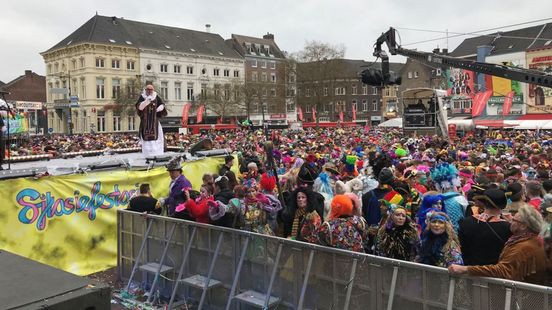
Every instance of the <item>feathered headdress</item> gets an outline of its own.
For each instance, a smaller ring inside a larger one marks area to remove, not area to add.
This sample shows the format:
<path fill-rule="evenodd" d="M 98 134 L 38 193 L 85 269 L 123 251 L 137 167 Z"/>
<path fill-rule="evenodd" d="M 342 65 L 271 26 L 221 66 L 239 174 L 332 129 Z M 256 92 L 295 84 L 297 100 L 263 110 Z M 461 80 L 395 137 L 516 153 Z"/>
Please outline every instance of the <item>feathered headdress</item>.
<path fill-rule="evenodd" d="M 461 184 L 460 180 L 458 176 L 458 171 L 454 165 L 446 163 L 441 163 L 436 166 L 430 170 L 430 176 L 434 183 L 437 189 L 441 191 L 450 189 L 454 187 L 459 187 Z"/>

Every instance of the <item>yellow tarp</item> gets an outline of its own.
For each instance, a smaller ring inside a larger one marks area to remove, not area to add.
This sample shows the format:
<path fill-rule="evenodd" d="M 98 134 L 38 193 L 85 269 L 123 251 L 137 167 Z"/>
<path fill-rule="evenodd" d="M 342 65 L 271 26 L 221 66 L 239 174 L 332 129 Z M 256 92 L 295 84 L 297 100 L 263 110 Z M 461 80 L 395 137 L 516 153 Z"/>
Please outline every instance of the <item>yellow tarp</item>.
<path fill-rule="evenodd" d="M 107 269 L 116 265 L 117 251 L 117 226 L 116 210 L 126 208 L 130 199 L 138 190 L 140 183 L 150 183 L 154 197 L 167 197 L 170 178 L 165 168 L 156 168 L 148 171 L 128 171 L 120 170 L 90 173 L 83 175 L 49 176 L 38 179 L 24 178 L 0 181 L 0 248 L 44 263 L 78 275 L 85 275 Z M 195 190 L 203 183 L 201 179 L 204 173 L 217 173 L 224 161 L 223 157 L 212 157 L 183 164 L 183 173 L 192 183 Z"/>

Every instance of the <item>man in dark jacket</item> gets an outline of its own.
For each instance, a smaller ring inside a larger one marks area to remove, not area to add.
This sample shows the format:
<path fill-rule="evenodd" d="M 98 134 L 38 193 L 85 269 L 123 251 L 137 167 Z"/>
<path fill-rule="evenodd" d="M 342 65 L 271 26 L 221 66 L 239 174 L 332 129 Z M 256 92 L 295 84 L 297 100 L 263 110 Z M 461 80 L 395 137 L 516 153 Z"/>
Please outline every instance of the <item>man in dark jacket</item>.
<path fill-rule="evenodd" d="M 235 197 L 234 193 L 229 187 L 229 180 L 226 176 L 222 175 L 215 179 L 214 188 L 214 200 L 220 202 L 225 205 L 228 205 L 230 200 Z M 229 213 L 225 213 L 221 218 L 215 220 L 211 219 L 214 225 L 226 227 L 235 228 L 237 223 L 237 219 L 238 214 Z"/>
<path fill-rule="evenodd" d="M 128 209 L 126 210 L 133 211 L 142 213 L 144 212 L 157 214 L 161 214 L 162 209 L 160 204 L 157 199 L 153 198 L 151 192 L 149 184 L 145 183 L 140 185 L 140 190 L 139 188 L 140 193 L 138 196 L 134 197 L 130 200 Z"/>
<path fill-rule="evenodd" d="M 499 189 L 487 189 L 480 195 L 474 196 L 473 199 L 484 205 L 484 212 L 480 214 L 471 216 L 460 220 L 458 236 L 460 242 L 463 259 L 465 265 L 487 265 L 496 264 L 503 249 L 504 245 L 511 235 L 510 226 L 509 222 L 502 217 L 502 210 L 507 206 L 507 200 L 505 192 Z"/>
<path fill-rule="evenodd" d="M 232 190 L 238 183 L 237 179 L 235 174 L 231 169 L 234 164 L 234 157 L 231 155 L 227 155 L 225 158 L 225 164 L 220 168 L 219 173 L 220 176 L 225 176 L 228 178 L 229 184 L 229 189 Z"/>

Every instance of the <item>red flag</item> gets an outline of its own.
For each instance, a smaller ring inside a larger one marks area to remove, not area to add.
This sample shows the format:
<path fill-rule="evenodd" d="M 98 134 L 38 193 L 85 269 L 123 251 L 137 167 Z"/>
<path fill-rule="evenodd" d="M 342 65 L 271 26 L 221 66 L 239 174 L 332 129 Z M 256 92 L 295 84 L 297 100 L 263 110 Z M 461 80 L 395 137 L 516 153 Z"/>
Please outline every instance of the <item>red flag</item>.
<path fill-rule="evenodd" d="M 356 121 L 356 105 L 353 105 L 352 108 L 352 120 L 353 122 Z"/>
<path fill-rule="evenodd" d="M 197 119 L 196 121 L 197 123 L 201 123 L 203 119 L 204 105 L 203 105 L 199 106 L 199 107 L 197 111 Z"/>
<path fill-rule="evenodd" d="M 510 91 L 506 96 L 504 100 L 503 109 L 503 116 L 505 116 L 509 115 L 512 105 L 515 92 L 514 91 Z"/>
<path fill-rule="evenodd" d="M 474 98 L 472 106 L 472 117 L 475 117 L 480 115 L 483 111 L 484 110 L 488 100 L 489 100 L 493 92 L 492 90 L 488 90 L 482 93 L 478 93 Z"/>
<path fill-rule="evenodd" d="M 312 115 L 313 121 L 316 121 L 316 106 L 313 106 L 312 109 Z"/>
<path fill-rule="evenodd" d="M 184 127 L 188 125 L 188 122 L 189 112 L 191 104 L 187 103 L 186 103 L 183 108 L 182 125 Z"/>
<path fill-rule="evenodd" d="M 298 107 L 298 118 L 300 121 L 304 121 L 302 109 L 301 107 Z"/>
<path fill-rule="evenodd" d="M 342 123 L 344 119 L 344 115 L 342 109 L 339 113 L 339 118 Z"/>

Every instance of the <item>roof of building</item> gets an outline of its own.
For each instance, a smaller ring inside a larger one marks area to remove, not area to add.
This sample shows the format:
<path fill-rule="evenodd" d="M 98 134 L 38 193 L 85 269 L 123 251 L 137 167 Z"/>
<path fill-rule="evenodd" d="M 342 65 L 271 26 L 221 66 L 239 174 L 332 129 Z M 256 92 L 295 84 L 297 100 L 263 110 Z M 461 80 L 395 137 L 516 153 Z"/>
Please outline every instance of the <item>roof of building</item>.
<path fill-rule="evenodd" d="M 238 44 L 234 45 L 240 54 L 244 56 L 256 56 L 276 58 L 286 58 L 284 54 L 280 49 L 273 39 L 261 38 L 246 36 L 242 35 L 232 34 L 230 39 L 234 41 Z M 265 46 L 271 47 L 268 50 L 264 49 L 255 49 L 254 52 L 249 52 L 246 48 L 246 44 L 257 45 L 260 47 Z M 273 38 L 273 34 L 266 34 L 270 36 Z"/>
<path fill-rule="evenodd" d="M 451 52 L 450 56 L 457 57 L 464 57 L 476 55 L 478 46 L 489 45 L 493 47 L 491 51 L 490 55 L 498 55 L 526 51 L 526 50 L 545 46 L 547 42 L 550 46 L 552 43 L 547 41 L 552 40 L 552 23 L 549 23 L 520 29 L 503 32 L 497 32 L 490 34 L 469 38 L 465 40 L 455 49 Z"/>
<path fill-rule="evenodd" d="M 80 27 L 68 36 L 47 51 L 52 51 L 61 48 L 87 42 L 118 45 L 125 45 L 130 47 L 143 48 L 158 50 L 173 51 L 231 58 L 242 58 L 236 51 L 226 44 L 223 38 L 218 34 L 160 25 L 130 20 L 122 18 L 95 15 Z"/>
<path fill-rule="evenodd" d="M 359 77 L 360 72 L 370 67 L 372 68 L 381 69 L 381 62 L 369 62 L 362 60 L 340 59 L 329 60 L 334 63 L 332 69 L 333 75 L 331 77 L 339 79 Z M 301 78 L 301 71 L 308 70 L 310 67 L 315 65 L 314 61 L 307 63 L 298 63 L 298 77 Z M 404 65 L 403 63 L 390 63 L 389 70 L 399 74 L 399 73 Z"/>
<path fill-rule="evenodd" d="M 43 76 L 31 71 L 32 70 L 25 70 L 25 74 L 21 75 L 10 81 L 6 83 L 1 82 L 0 87 L 3 89 L 8 89 L 13 85 L 27 77 L 43 79 L 45 84 L 45 76 Z"/>

